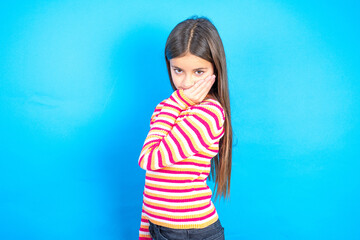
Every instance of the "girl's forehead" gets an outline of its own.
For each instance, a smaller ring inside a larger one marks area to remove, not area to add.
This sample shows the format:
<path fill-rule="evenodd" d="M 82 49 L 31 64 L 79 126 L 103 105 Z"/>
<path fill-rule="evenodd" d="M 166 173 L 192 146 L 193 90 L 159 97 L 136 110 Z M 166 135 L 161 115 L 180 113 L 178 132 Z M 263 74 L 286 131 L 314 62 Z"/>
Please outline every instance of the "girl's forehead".
<path fill-rule="evenodd" d="M 198 68 L 203 67 L 205 68 L 211 66 L 211 63 L 208 61 L 204 59 L 190 53 L 187 53 L 187 54 L 181 57 L 177 57 L 172 59 L 170 59 L 170 64 L 175 67 L 184 68 Z"/>

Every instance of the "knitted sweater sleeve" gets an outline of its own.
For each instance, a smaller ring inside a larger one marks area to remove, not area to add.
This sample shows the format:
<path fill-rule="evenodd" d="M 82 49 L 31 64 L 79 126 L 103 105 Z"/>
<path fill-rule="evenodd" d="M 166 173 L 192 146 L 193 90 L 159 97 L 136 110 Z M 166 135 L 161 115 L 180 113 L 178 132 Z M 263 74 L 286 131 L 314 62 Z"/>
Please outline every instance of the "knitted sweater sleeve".
<path fill-rule="evenodd" d="M 190 114 L 185 117 L 180 121 L 176 121 L 182 111 L 196 103 L 187 98 L 182 89 L 178 89 L 172 93 L 168 99 L 164 100 L 162 108 L 155 114 L 153 114 L 154 118 L 151 122 L 150 126 L 150 130 L 146 138 L 139 157 L 138 162 L 139 166 L 145 170 L 155 170 L 170 166 L 195 154 L 206 149 L 220 139 L 224 132 L 224 123 L 225 119 L 222 108 L 215 106 L 211 103 L 198 105 L 194 107 Z"/>

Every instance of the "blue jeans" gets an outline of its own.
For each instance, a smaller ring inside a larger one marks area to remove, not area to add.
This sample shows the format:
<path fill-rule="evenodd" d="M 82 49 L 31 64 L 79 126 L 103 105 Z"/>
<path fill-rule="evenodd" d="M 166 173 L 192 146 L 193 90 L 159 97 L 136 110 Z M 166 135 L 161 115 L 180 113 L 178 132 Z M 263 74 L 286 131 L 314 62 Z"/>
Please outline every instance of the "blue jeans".
<path fill-rule="evenodd" d="M 190 229 L 177 229 L 169 228 L 157 225 L 153 223 L 149 220 L 149 231 L 151 235 L 154 240 L 225 240 L 224 229 L 221 224 L 219 218 L 217 221 L 207 227 L 198 229 L 194 228 Z"/>

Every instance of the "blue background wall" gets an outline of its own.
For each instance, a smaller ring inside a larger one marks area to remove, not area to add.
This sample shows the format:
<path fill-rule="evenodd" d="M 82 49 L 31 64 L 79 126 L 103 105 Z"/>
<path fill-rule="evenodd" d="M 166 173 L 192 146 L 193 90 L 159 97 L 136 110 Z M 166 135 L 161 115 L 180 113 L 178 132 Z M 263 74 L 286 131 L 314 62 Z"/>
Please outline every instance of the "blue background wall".
<path fill-rule="evenodd" d="M 234 136 L 231 200 L 215 202 L 228 239 L 360 239 L 360 154 L 359 141 L 360 89 L 359 4 L 354 1 L 201 1 L 132 1 L 37 1 L 0 2 L 0 240 L 27 239 L 33 240 L 54 239 L 85 239 L 94 240 L 137 239 L 139 227 L 145 171 L 138 167 L 137 162 L 143 142 L 149 129 L 150 117 L 157 103 L 173 93 L 168 78 L 163 53 L 167 36 L 176 24 L 194 14 L 208 16 L 218 29 L 223 40 L 227 57 Z"/>

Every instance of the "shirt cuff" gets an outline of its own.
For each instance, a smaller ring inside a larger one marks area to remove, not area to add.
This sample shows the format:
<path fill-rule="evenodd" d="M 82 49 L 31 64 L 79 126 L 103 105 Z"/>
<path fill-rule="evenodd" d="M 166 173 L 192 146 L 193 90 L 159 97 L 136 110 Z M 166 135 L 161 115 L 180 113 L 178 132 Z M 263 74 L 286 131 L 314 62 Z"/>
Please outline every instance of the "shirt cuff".
<path fill-rule="evenodd" d="M 176 103 L 182 108 L 180 109 L 185 109 L 191 106 L 197 104 L 191 100 L 184 94 L 183 89 L 177 89 L 177 90 L 173 92 L 172 96 L 171 96 Z"/>

